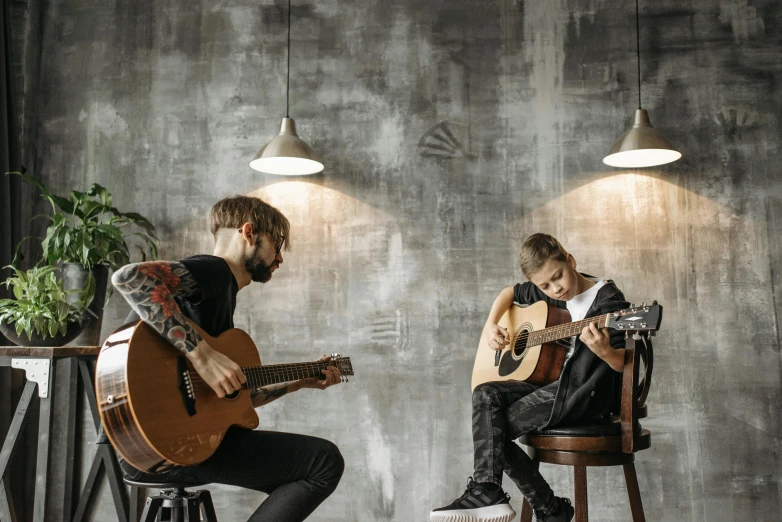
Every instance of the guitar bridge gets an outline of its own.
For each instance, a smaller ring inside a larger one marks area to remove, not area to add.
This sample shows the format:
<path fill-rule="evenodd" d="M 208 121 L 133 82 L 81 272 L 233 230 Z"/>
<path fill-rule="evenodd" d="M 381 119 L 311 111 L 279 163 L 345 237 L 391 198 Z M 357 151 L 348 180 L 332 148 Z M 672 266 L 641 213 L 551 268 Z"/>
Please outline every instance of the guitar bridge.
<path fill-rule="evenodd" d="M 177 363 L 178 383 L 178 387 L 184 403 L 185 408 L 189 416 L 193 416 L 197 413 L 196 409 L 194 391 L 193 385 L 188 366 L 184 356 L 179 356 Z"/>
<path fill-rule="evenodd" d="M 501 358 L 501 350 L 497 350 L 495 353 L 495 359 L 494 366 L 497 367 L 499 366 Z"/>

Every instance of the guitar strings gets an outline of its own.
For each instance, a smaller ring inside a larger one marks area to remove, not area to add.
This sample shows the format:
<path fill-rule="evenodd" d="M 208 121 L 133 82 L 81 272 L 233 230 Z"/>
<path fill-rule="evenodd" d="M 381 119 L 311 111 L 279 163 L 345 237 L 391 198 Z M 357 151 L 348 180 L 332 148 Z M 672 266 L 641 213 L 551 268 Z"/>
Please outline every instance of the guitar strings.
<path fill-rule="evenodd" d="M 562 324 L 536 331 L 530 333 L 530 337 L 534 337 L 535 346 L 567 337 L 578 335 L 582 329 L 591 323 L 598 322 L 598 328 L 604 328 L 610 314 L 605 314 L 600 316 L 569 323 Z"/>
<path fill-rule="evenodd" d="M 321 361 L 309 363 L 297 363 L 261 366 L 245 367 L 241 368 L 247 379 L 245 386 L 250 387 L 255 387 L 259 385 L 264 385 L 265 378 L 271 377 L 273 381 L 278 382 L 286 382 L 311 377 L 317 377 L 321 376 L 319 371 L 327 368 L 327 366 L 333 365 L 333 361 L 322 362 Z M 190 379 L 194 384 L 205 384 L 203 378 L 196 372 L 191 372 Z M 316 375 L 307 374 L 307 371 L 317 371 Z M 280 377 L 286 380 L 280 381 Z"/>
<path fill-rule="evenodd" d="M 524 326 L 519 327 L 515 334 L 513 342 L 513 350 L 515 354 L 522 344 L 524 348 L 519 357 L 523 358 L 533 346 L 537 346 L 560 339 L 578 334 L 584 327 L 593 322 L 598 322 L 598 328 L 604 327 L 610 314 L 605 314 L 600 316 L 579 321 L 558 325 L 535 331 L 527 330 L 521 331 Z"/>

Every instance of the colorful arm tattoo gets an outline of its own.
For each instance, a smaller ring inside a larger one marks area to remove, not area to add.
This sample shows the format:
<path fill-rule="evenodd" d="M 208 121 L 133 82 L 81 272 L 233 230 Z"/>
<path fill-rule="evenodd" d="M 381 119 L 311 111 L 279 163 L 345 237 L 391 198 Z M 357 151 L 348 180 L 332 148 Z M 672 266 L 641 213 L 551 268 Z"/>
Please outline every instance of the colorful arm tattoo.
<path fill-rule="evenodd" d="M 174 299 L 175 296 L 198 296 L 201 290 L 190 272 L 180 262 L 171 262 L 154 261 L 126 265 L 115 272 L 112 277 L 112 283 L 142 320 L 157 331 L 174 346 L 185 354 L 192 351 L 202 338 L 187 320 Z"/>
<path fill-rule="evenodd" d="M 287 383 L 283 383 L 271 385 L 254 389 L 250 395 L 253 407 L 259 407 L 269 403 L 286 394 L 290 391 L 291 384 L 293 383 L 289 382 Z"/>

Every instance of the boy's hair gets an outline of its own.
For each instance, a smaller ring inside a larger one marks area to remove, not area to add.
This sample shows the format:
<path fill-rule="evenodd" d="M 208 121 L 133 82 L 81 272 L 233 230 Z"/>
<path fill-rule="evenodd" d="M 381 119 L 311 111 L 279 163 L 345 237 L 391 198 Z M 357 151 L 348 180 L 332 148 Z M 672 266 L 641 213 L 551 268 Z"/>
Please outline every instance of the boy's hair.
<path fill-rule="evenodd" d="M 253 233 L 268 233 L 273 243 L 282 249 L 289 250 L 289 236 L 290 224 L 287 218 L 276 208 L 256 197 L 237 195 L 222 199 L 211 208 L 208 220 L 211 233 L 216 237 L 217 231 L 222 228 L 232 228 L 239 229 L 243 224 L 248 222 L 253 225 Z"/>
<path fill-rule="evenodd" d="M 559 241 L 550 235 L 542 233 L 537 233 L 530 236 L 523 244 L 519 256 L 519 260 L 521 269 L 524 276 L 528 278 L 535 273 L 550 259 L 558 261 L 567 261 L 568 254 Z"/>

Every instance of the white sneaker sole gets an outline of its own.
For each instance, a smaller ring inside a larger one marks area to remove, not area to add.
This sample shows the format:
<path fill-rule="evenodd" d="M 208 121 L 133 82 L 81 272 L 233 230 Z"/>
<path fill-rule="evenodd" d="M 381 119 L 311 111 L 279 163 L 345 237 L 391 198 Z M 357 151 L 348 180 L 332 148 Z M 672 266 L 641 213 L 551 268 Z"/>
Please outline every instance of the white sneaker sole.
<path fill-rule="evenodd" d="M 515 517 L 516 513 L 509 504 L 499 504 L 482 508 L 440 511 L 434 511 L 430 513 L 430 522 L 509 522 Z"/>

